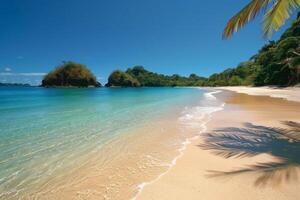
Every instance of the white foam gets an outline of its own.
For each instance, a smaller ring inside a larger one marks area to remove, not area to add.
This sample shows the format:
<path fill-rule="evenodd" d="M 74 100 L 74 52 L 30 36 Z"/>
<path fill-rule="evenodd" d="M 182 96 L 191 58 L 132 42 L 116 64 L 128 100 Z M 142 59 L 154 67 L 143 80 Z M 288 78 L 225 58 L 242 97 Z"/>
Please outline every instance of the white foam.
<path fill-rule="evenodd" d="M 207 129 L 206 125 L 211 119 L 211 117 L 212 113 L 223 110 L 225 103 L 221 103 L 217 102 L 217 98 L 212 94 L 216 94 L 222 91 L 211 91 L 213 92 L 208 92 L 204 94 L 205 99 L 206 101 L 210 101 L 209 106 L 205 107 L 203 106 L 199 106 L 188 108 L 190 107 L 185 107 L 184 112 L 183 110 L 182 115 L 179 119 L 180 123 L 182 123 L 183 127 L 186 128 L 191 128 L 194 130 L 199 130 L 199 134 L 191 138 L 187 138 L 183 143 L 182 141 L 182 145 L 178 150 L 179 154 L 174 158 L 168 166 L 168 169 L 164 172 L 162 173 L 153 180 L 148 182 L 144 182 L 138 185 L 137 187 L 138 191 L 136 195 L 132 199 L 132 200 L 136 200 L 137 198 L 141 193 L 145 187 L 145 186 L 153 184 L 155 182 L 170 171 L 172 167 L 176 165 L 178 159 L 183 156 L 184 152 L 184 151 L 191 142 L 199 137 L 201 133 L 205 132 Z M 214 101 L 215 105 L 214 104 L 213 106 L 211 101 Z"/>
<path fill-rule="evenodd" d="M 204 94 L 205 97 L 211 100 L 216 100 L 216 97 L 212 94 L 216 94 L 222 92 L 219 90 L 211 92 L 209 92 Z"/>

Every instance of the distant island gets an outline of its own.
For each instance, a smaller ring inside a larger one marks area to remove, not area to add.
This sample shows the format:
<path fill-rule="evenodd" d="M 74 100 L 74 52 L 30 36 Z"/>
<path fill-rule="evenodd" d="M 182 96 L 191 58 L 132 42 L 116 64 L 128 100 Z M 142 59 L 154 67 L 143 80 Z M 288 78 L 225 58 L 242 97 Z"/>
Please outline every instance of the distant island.
<path fill-rule="evenodd" d="M 42 87 L 101 87 L 101 83 L 97 82 L 96 78 L 93 74 L 85 65 L 73 62 L 69 61 L 71 62 L 65 62 L 52 71 L 47 74 L 42 81 Z"/>
<path fill-rule="evenodd" d="M 161 87 L 166 86 L 170 87 L 179 86 L 194 86 L 201 85 L 207 78 L 197 76 L 196 74 L 192 74 L 188 77 L 181 76 L 176 74 L 170 76 L 156 73 L 148 71 L 142 66 L 135 66 L 135 67 L 127 69 L 125 72 L 118 70 L 112 72 L 109 77 L 106 86 L 110 87 L 114 86 L 129 87 L 144 87 L 142 86 L 151 87 Z"/>
<path fill-rule="evenodd" d="M 0 81 L 0 87 L 34 87 L 29 84 L 17 83 L 1 83 Z"/>

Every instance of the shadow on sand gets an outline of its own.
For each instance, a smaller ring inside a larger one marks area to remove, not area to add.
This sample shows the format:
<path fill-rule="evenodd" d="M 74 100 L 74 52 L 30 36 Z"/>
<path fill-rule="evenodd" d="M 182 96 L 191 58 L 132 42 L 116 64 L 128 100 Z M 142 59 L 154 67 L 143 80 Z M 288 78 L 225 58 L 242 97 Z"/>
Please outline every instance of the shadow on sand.
<path fill-rule="evenodd" d="M 251 157 L 264 153 L 267 153 L 279 159 L 275 162 L 269 162 L 259 163 L 236 170 L 228 171 L 210 171 L 209 177 L 228 177 L 248 173 L 255 172 L 259 175 L 255 182 L 255 186 L 264 186 L 268 184 L 278 185 L 280 184 L 298 180 L 300 173 L 300 123 L 289 121 L 284 121 L 283 123 L 286 128 L 279 128 L 254 125 L 250 123 L 245 123 L 243 128 L 237 128 L 233 127 L 216 130 L 212 133 L 206 134 L 204 136 L 204 144 L 199 145 L 200 148 L 211 151 L 215 154 L 227 158 L 236 157 L 234 158 Z"/>

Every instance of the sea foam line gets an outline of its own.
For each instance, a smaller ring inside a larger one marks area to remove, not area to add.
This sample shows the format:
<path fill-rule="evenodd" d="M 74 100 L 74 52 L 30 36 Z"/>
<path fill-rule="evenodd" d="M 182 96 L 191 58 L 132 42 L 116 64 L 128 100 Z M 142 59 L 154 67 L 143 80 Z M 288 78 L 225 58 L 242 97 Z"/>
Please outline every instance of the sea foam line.
<path fill-rule="evenodd" d="M 193 137 L 185 139 L 184 143 L 183 141 L 182 143 L 182 147 L 178 149 L 179 155 L 176 156 L 171 162 L 168 166 L 168 169 L 164 172 L 159 175 L 154 179 L 150 181 L 141 183 L 137 187 L 138 191 L 137 194 L 130 200 L 136 200 L 146 186 L 154 183 L 157 181 L 171 170 L 176 164 L 178 159 L 184 155 L 184 152 L 187 147 L 191 142 L 192 141 L 198 139 L 201 133 L 206 132 L 207 128 L 206 124 L 210 121 L 213 113 L 216 112 L 220 111 L 224 109 L 225 103 L 223 103 L 219 106 L 211 107 L 213 106 L 205 107 L 201 107 L 205 109 L 206 109 L 206 113 L 199 113 L 203 116 L 200 118 L 205 119 L 203 118 L 207 117 L 207 120 L 202 122 L 199 126 L 200 130 L 199 133 L 200 134 Z M 208 92 L 204 94 L 204 96 L 207 100 L 211 100 L 216 101 L 217 99 L 214 95 L 214 94 L 222 92 L 223 91 L 218 90 L 216 91 Z M 179 119 L 184 120 L 184 116 Z M 186 117 L 190 120 L 192 118 L 188 117 Z M 206 108 L 211 108 L 211 110 L 207 109 Z M 199 108 L 199 105 L 198 107 L 195 108 Z M 186 116 L 188 116 L 187 113 Z"/>

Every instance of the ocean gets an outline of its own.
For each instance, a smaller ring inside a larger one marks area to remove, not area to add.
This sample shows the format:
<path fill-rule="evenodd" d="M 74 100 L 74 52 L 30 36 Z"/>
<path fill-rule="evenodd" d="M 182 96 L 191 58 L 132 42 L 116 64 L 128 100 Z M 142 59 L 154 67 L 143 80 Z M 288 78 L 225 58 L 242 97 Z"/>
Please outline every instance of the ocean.
<path fill-rule="evenodd" d="M 87 88 L 83 89 L 69 88 L 8 87 L 0 87 L 0 199 L 131 199 L 138 195 L 145 185 L 150 184 L 161 176 L 176 163 L 176 159 L 184 153 L 184 149 L 191 139 L 205 131 L 205 125 L 213 112 L 221 110 L 224 104 L 214 96 L 215 91 L 196 88 Z"/>

